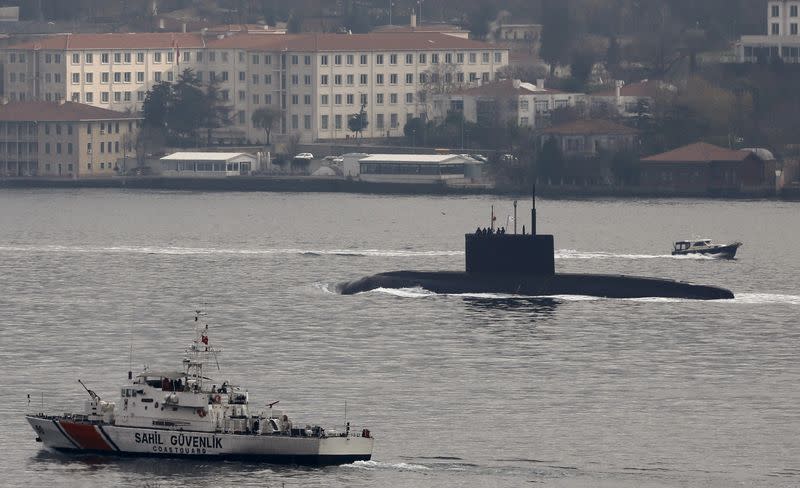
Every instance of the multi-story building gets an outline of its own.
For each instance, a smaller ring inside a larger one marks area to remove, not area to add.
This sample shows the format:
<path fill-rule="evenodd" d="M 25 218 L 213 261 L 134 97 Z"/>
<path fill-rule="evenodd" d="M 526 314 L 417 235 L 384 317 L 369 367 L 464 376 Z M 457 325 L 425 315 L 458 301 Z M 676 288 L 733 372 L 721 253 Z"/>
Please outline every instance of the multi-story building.
<path fill-rule="evenodd" d="M 742 36 L 736 46 L 736 57 L 739 62 L 753 62 L 779 58 L 786 62 L 796 63 L 800 61 L 800 0 L 770 0 L 767 5 L 767 16 L 766 35 L 750 35 Z"/>
<path fill-rule="evenodd" d="M 174 81 L 185 68 L 193 69 L 203 83 L 218 82 L 221 98 L 230 105 L 233 116 L 229 130 L 252 142 L 263 142 L 265 132 L 251 122 L 252 113 L 260 107 L 273 107 L 281 111 L 281 121 L 275 128 L 279 134 L 299 134 L 302 140 L 343 139 L 354 134 L 348 129 L 348 118 L 364 109 L 369 123 L 361 135 L 367 137 L 402 136 L 404 123 L 414 117 L 426 117 L 430 108 L 429 86 L 442 84 L 463 85 L 484 83 L 495 79 L 497 70 L 508 64 L 508 50 L 488 44 L 439 33 L 416 33 L 257 35 L 248 34 L 212 36 L 188 33 L 62 35 L 5 48 L 5 96 L 10 100 L 69 100 L 114 110 L 140 111 L 148 88 L 161 81 Z"/>
<path fill-rule="evenodd" d="M 63 100 L 59 102 L 29 101 L 0 103 L 0 176 L 60 176 L 64 177 L 113 176 L 122 170 L 118 162 L 132 156 L 130 150 L 140 117 L 133 115 L 73 102 L 67 102 Z"/>
<path fill-rule="evenodd" d="M 500 80 L 479 86 L 436 96 L 434 100 L 433 118 L 440 121 L 451 111 L 462 112 L 467 121 L 480 123 L 487 126 L 502 126 L 511 121 L 522 127 L 536 128 L 541 126 L 544 120 L 548 119 L 552 110 L 570 107 L 585 108 L 585 95 L 581 93 L 571 93 L 545 88 L 543 80 L 538 80 L 536 85 L 518 80 Z"/>

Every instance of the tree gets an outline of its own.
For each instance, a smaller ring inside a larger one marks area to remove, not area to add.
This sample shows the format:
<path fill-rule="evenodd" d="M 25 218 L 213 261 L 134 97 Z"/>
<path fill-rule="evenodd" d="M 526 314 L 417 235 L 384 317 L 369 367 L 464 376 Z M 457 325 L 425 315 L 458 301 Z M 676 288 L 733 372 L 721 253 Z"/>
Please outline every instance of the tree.
<path fill-rule="evenodd" d="M 467 26 L 471 34 L 474 38 L 484 40 L 489 33 L 489 23 L 494 19 L 497 14 L 497 8 L 495 5 L 484 0 L 474 9 L 467 15 Z"/>
<path fill-rule="evenodd" d="M 543 144 L 536 157 L 537 165 L 537 178 L 545 178 L 550 181 L 561 176 L 564 165 L 564 159 L 563 154 L 556 138 L 551 137 Z"/>
<path fill-rule="evenodd" d="M 208 110 L 207 101 L 199 80 L 192 70 L 187 68 L 179 75 L 178 80 L 172 87 L 173 97 L 173 104 L 166 117 L 168 129 L 174 137 L 180 140 L 190 141 L 196 144 L 198 139 L 198 131 L 201 126 L 204 115 Z"/>
<path fill-rule="evenodd" d="M 611 36 L 609 39 L 609 43 L 606 54 L 606 68 L 611 74 L 615 73 L 619 66 L 621 53 L 620 52 L 620 47 L 619 42 L 616 36 Z"/>
<path fill-rule="evenodd" d="M 252 122 L 255 127 L 261 127 L 265 131 L 266 139 L 266 145 L 270 145 L 270 139 L 271 131 L 275 124 L 280 120 L 281 112 L 276 108 L 270 106 L 258 108 L 254 111 L 251 117 Z"/>
<path fill-rule="evenodd" d="M 143 105 L 144 126 L 162 129 L 166 128 L 168 115 L 173 99 L 172 87 L 170 83 L 162 81 L 154 85 L 147 93 Z"/>
<path fill-rule="evenodd" d="M 348 117 L 348 128 L 353 132 L 362 137 L 363 137 L 363 131 L 368 125 L 367 114 L 362 110 L 361 112 L 353 114 Z"/>
<path fill-rule="evenodd" d="M 231 107 L 224 102 L 219 86 L 219 81 L 214 80 L 209 83 L 206 90 L 205 103 L 206 110 L 204 110 L 202 127 L 206 128 L 207 132 L 207 144 L 211 144 L 213 129 L 223 127 L 230 123 L 230 117 Z"/>
<path fill-rule="evenodd" d="M 409 140 L 412 146 L 416 146 L 418 141 L 417 137 L 421 137 L 420 141 L 424 141 L 425 132 L 426 126 L 425 122 L 419 117 L 414 117 L 407 122 L 404 127 L 404 134 Z"/>
<path fill-rule="evenodd" d="M 293 10 L 290 15 L 289 19 L 287 23 L 287 33 L 298 33 L 302 32 L 303 17 L 302 14 L 298 14 L 297 12 Z"/>
<path fill-rule="evenodd" d="M 573 58 L 570 66 L 573 83 L 575 84 L 575 91 L 584 91 L 591 76 L 594 64 L 594 57 L 591 52 L 585 51 L 580 51 L 573 54 Z"/>
<path fill-rule="evenodd" d="M 571 48 L 572 36 L 570 29 L 571 26 L 568 3 L 563 0 L 545 0 L 543 4 L 543 21 L 542 36 L 540 54 L 545 61 L 550 64 L 550 76 L 553 77 L 555 73 L 555 69 L 557 65 L 566 61 L 566 58 Z"/>

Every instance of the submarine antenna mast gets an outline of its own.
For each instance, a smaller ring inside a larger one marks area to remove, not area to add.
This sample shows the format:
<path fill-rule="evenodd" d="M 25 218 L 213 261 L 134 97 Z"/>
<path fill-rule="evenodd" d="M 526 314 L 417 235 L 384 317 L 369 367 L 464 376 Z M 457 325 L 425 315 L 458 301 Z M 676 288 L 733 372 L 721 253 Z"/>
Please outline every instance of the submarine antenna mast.
<path fill-rule="evenodd" d="M 534 236 L 536 235 L 536 218 L 535 195 L 535 182 L 532 185 L 532 198 L 531 221 L 531 235 Z"/>
<path fill-rule="evenodd" d="M 513 216 L 514 222 L 514 233 L 516 236 L 517 232 L 517 200 L 514 200 L 513 202 L 514 214 L 514 218 Z"/>

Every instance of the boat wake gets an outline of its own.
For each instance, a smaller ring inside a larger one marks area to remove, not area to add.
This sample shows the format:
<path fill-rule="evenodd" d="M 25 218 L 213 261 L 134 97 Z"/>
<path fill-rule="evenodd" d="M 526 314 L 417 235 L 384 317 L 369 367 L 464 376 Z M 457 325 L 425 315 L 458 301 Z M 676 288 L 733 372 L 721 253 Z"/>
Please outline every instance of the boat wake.
<path fill-rule="evenodd" d="M 109 254 L 143 254 L 166 255 L 284 255 L 323 256 L 372 257 L 418 257 L 441 256 L 454 256 L 463 255 L 462 251 L 430 250 L 432 251 L 367 249 L 350 250 L 346 249 L 330 249 L 326 250 L 287 248 L 260 249 L 256 248 L 202 248 L 171 246 L 162 247 L 148 246 L 61 246 L 57 245 L 45 246 L 37 246 L 0 246 L 0 253 L 10 252 L 70 254 L 74 253 Z"/>
<path fill-rule="evenodd" d="M 499 300 L 545 298 L 566 302 L 615 301 L 623 301 L 643 303 L 697 303 L 699 301 L 692 299 L 656 297 L 632 298 L 609 298 L 580 295 L 560 295 L 534 296 L 494 293 L 451 293 L 447 294 L 430 291 L 420 287 L 411 288 L 377 288 L 357 294 L 382 294 L 405 298 L 422 298 L 447 297 L 493 299 Z M 717 304 L 743 304 L 747 305 L 770 304 L 800 305 L 800 295 L 761 293 L 738 293 L 733 300 L 724 300 L 704 301 L 700 303 Z M 327 284 L 325 290 L 329 292 Z"/>
<path fill-rule="evenodd" d="M 345 467 L 368 470 L 382 470 L 411 471 L 427 471 L 432 469 L 430 467 L 418 464 L 404 463 L 405 462 L 397 463 L 388 463 L 371 460 L 369 461 L 357 461 L 347 465 L 342 465 Z"/>
<path fill-rule="evenodd" d="M 717 258 L 708 255 L 696 254 L 683 255 L 661 254 L 623 254 L 604 252 L 581 251 L 570 249 L 563 249 L 555 251 L 555 259 L 633 259 L 631 260 L 650 259 L 707 260 L 713 260 Z"/>

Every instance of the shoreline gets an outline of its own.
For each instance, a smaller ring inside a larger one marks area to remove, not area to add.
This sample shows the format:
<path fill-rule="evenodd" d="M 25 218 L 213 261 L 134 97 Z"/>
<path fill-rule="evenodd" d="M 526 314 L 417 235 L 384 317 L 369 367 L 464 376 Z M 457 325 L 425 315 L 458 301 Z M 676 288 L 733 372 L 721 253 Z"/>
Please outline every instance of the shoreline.
<path fill-rule="evenodd" d="M 462 186 L 449 186 L 438 184 L 388 183 L 366 182 L 349 179 L 301 176 L 250 176 L 218 178 L 136 176 L 71 179 L 60 178 L 22 177 L 0 178 L 0 188 L 51 188 L 56 189 L 105 188 L 189 191 L 292 192 L 332 192 L 366 194 L 432 195 L 526 195 L 528 190 L 510 187 Z M 774 192 L 761 191 L 747 192 L 722 191 L 713 193 L 660 191 L 637 188 L 559 186 L 537 185 L 537 195 L 552 198 L 691 198 L 747 200 L 751 199 L 800 201 L 800 187 L 790 187 Z"/>

